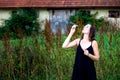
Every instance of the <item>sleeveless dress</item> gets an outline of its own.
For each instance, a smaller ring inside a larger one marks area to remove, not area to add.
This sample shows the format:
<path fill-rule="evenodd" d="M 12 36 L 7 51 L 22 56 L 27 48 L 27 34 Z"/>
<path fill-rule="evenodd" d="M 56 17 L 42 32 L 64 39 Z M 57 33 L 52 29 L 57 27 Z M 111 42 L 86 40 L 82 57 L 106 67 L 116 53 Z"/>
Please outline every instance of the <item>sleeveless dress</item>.
<path fill-rule="evenodd" d="M 84 52 L 82 48 L 81 47 L 80 42 L 79 40 L 79 44 L 77 48 L 75 59 L 74 67 L 73 68 L 72 79 L 70 80 L 97 80 L 96 75 L 96 73 L 94 65 L 94 61 L 88 57 L 89 56 L 84 55 Z M 92 41 L 91 44 L 87 49 L 88 50 L 90 54 L 94 54 L 92 46 Z"/>

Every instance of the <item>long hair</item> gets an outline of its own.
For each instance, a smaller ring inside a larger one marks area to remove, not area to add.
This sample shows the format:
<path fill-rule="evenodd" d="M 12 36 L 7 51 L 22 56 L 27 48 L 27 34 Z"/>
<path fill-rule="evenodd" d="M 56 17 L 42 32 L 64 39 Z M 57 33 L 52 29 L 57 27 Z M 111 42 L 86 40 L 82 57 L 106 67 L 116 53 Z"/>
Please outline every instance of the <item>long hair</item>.
<path fill-rule="evenodd" d="M 91 41 L 95 40 L 95 36 L 96 32 L 95 27 L 91 25 L 90 29 L 89 38 L 90 42 Z M 81 37 L 81 41 L 83 38 L 84 34 L 82 32 Z"/>

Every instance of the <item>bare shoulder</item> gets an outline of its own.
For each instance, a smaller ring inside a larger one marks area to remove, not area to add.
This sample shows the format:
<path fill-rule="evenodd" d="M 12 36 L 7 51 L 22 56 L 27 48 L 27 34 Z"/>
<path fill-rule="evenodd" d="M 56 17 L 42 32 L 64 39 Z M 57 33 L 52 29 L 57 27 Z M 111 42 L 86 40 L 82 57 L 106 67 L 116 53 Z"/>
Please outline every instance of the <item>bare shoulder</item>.
<path fill-rule="evenodd" d="M 96 40 L 93 40 L 92 42 L 92 46 L 98 46 L 98 44 Z"/>
<path fill-rule="evenodd" d="M 77 46 L 79 44 L 80 38 L 76 38 L 78 39 L 75 39 Z"/>

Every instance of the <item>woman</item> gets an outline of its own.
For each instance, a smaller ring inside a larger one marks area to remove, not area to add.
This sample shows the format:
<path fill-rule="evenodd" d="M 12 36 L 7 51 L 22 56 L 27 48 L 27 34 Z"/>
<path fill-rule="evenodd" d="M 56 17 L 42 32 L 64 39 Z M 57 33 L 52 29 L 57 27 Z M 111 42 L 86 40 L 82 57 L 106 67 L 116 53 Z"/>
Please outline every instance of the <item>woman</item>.
<path fill-rule="evenodd" d="M 75 31 L 76 27 L 72 26 L 71 30 L 68 36 L 64 42 L 62 46 L 64 48 L 71 48 L 69 47 L 77 46 L 77 49 L 76 54 L 75 61 L 73 69 L 72 79 L 70 80 L 97 80 L 96 75 L 96 73 L 94 65 L 94 61 L 98 61 L 100 56 L 99 57 L 98 45 L 95 39 L 94 40 L 95 34 L 95 29 L 92 25 L 88 24 L 86 25 L 85 25 L 82 31 L 82 33 L 81 38 L 76 39 L 71 42 L 70 41 L 71 38 Z"/>

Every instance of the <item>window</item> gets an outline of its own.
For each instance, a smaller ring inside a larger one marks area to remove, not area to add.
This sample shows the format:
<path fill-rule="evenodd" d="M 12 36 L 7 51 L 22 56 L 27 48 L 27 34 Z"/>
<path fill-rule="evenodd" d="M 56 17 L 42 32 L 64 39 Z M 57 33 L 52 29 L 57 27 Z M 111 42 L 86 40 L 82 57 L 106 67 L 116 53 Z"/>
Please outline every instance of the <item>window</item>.
<path fill-rule="evenodd" d="M 119 18 L 120 14 L 120 12 L 119 11 L 111 10 L 113 11 L 109 11 L 109 17 L 114 18 Z"/>
<path fill-rule="evenodd" d="M 88 15 L 90 15 L 90 11 L 89 10 L 85 10 L 82 12 Z"/>
<path fill-rule="evenodd" d="M 12 10 L 12 14 L 17 14 L 19 12 L 16 10 Z"/>
<path fill-rule="evenodd" d="M 38 9 L 36 13 L 37 17 L 38 19 L 39 17 L 39 15 L 40 11 Z"/>

